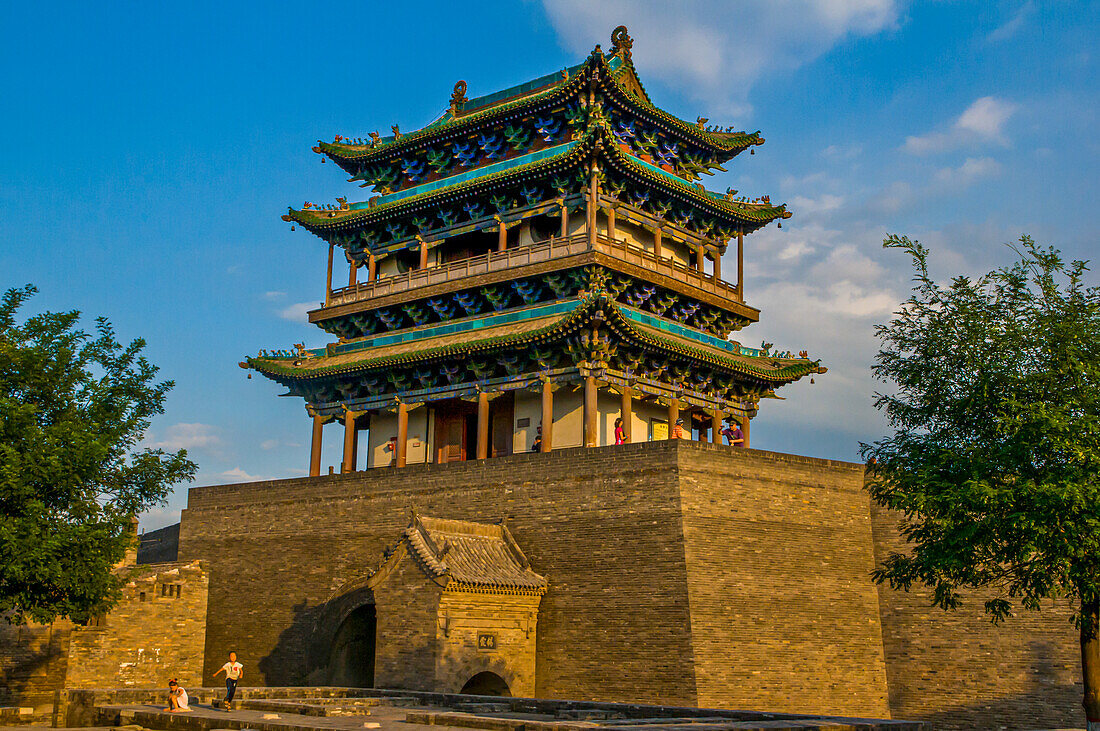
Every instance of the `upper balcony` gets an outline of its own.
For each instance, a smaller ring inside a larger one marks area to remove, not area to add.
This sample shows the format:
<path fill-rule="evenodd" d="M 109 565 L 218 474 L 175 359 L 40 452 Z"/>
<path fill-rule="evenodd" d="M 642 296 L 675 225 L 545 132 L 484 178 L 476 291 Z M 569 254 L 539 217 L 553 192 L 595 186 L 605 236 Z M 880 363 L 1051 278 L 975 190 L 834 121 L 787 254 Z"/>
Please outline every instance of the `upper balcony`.
<path fill-rule="evenodd" d="M 598 264 L 651 282 L 756 320 L 758 310 L 744 305 L 742 293 L 736 285 L 669 256 L 663 256 L 623 239 L 580 232 L 567 237 L 555 237 L 526 245 L 490 252 L 441 265 L 413 269 L 401 274 L 385 276 L 330 291 L 325 306 L 309 313 L 310 322 L 320 322 L 330 318 L 459 290 L 591 264 Z"/>

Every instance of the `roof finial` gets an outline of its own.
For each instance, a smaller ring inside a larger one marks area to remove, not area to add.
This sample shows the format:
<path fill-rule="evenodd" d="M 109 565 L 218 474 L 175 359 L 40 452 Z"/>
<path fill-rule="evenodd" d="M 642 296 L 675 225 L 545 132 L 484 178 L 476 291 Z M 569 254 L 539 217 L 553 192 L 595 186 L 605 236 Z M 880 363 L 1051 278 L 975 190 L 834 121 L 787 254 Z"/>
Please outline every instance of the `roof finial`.
<path fill-rule="evenodd" d="M 611 39 L 612 43 L 611 50 L 612 55 L 619 55 L 625 60 L 630 60 L 633 41 L 629 35 L 625 25 L 620 25 L 612 31 Z"/>
<path fill-rule="evenodd" d="M 455 85 L 450 101 L 450 108 L 452 116 L 464 106 L 467 101 L 466 93 L 467 87 L 467 83 L 463 80 L 459 80 Z"/>

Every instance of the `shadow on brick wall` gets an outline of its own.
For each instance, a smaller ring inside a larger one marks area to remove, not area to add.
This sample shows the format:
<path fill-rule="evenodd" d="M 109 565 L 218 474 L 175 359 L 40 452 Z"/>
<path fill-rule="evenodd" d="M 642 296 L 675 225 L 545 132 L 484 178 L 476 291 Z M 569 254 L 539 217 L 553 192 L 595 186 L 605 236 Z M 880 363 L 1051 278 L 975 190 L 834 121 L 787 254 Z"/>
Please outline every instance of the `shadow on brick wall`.
<path fill-rule="evenodd" d="M 1038 729 L 1061 729 L 1084 728 L 1085 720 L 1081 703 L 1083 687 L 1081 682 L 1066 682 L 1069 672 L 1079 672 L 1079 667 L 1069 668 L 1059 660 L 1054 646 L 1050 641 L 1039 640 L 1029 643 L 1031 662 L 1026 670 L 1031 688 L 1025 692 L 993 699 L 981 700 L 970 705 L 947 708 L 926 715 L 894 713 L 896 717 L 925 721 L 931 731 L 947 731 L 981 729 L 1003 729 L 1007 731 L 1024 731 Z M 994 664 L 986 670 L 991 675 L 997 675 L 1002 669 Z"/>
<path fill-rule="evenodd" d="M 324 605 L 308 606 L 308 601 L 304 600 L 293 606 L 293 618 L 289 625 L 281 632 L 275 645 L 270 653 L 258 661 L 257 666 L 263 677 L 264 686 L 295 686 L 310 685 L 310 671 L 314 669 L 314 660 L 311 656 L 311 642 L 323 613 Z"/>

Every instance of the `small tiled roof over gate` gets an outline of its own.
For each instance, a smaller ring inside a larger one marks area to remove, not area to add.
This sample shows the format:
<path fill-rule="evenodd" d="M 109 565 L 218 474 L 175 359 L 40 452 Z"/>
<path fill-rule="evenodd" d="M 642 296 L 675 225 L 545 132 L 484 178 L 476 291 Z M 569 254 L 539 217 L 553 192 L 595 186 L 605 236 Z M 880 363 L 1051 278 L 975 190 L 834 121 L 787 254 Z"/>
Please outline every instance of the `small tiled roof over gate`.
<path fill-rule="evenodd" d="M 450 590 L 534 594 L 542 595 L 547 587 L 547 580 L 532 570 L 525 556 L 503 524 L 480 523 L 415 515 L 411 523 L 403 533 L 398 548 L 403 544 L 410 556 L 427 575 Z M 397 558 L 400 552 L 395 550 L 390 555 L 386 563 Z M 375 575 L 382 573 L 385 563 Z"/>

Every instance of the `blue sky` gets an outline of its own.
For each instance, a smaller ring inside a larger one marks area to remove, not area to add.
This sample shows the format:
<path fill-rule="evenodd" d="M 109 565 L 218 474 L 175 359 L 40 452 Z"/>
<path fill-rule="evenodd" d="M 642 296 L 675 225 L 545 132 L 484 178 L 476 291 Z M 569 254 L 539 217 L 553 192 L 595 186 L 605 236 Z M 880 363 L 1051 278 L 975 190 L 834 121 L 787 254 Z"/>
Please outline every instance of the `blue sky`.
<path fill-rule="evenodd" d="M 299 400 L 276 398 L 282 389 L 263 379 L 248 380 L 236 362 L 262 348 L 325 342 L 301 314 L 323 296 L 326 245 L 279 220 L 287 205 L 364 193 L 308 149 L 318 139 L 424 125 L 445 108 L 455 80 L 466 79 L 473 97 L 576 63 L 620 23 L 630 27 L 636 64 L 655 102 L 682 117 L 762 131 L 768 143 L 707 184 L 789 203 L 795 218 L 747 239 L 747 299 L 764 314 L 740 339 L 822 356 L 830 372 L 781 391 L 785 401 L 765 402 L 753 430 L 754 447 L 854 460 L 858 443 L 883 433 L 867 368 L 876 349 L 872 330 L 905 297 L 910 273 L 902 256 L 879 247 L 886 232 L 908 233 L 932 247 L 937 274 L 982 273 L 1012 256 L 1005 244 L 1025 232 L 1078 258 L 1096 258 L 1100 199 L 1100 75 L 1094 40 L 1100 35 L 1097 3 L 837 0 L 710 2 L 547 0 L 540 2 L 382 4 L 48 4 L 4 3 L 0 8 L 5 37 L 0 47 L 0 198 L 9 214 L 0 236 L 0 286 L 38 285 L 34 309 L 77 310 L 110 318 L 122 338 L 145 337 L 150 358 L 177 384 L 146 442 L 168 448 L 186 447 L 201 467 L 197 484 L 302 475 L 307 467 L 310 424 Z M 167 507 L 145 516 L 149 529 L 176 521 L 187 490 L 181 486 Z M 325 464 L 338 463 L 339 437 L 329 430 Z"/>

